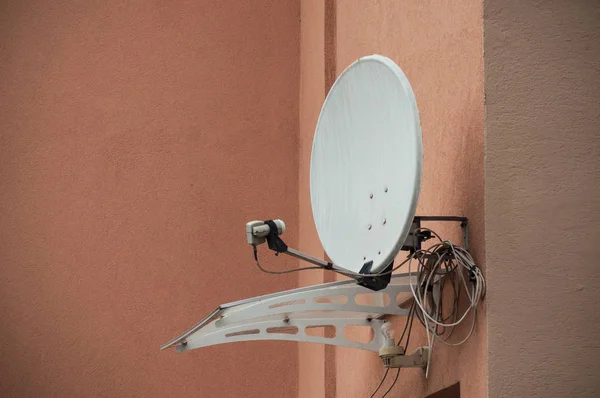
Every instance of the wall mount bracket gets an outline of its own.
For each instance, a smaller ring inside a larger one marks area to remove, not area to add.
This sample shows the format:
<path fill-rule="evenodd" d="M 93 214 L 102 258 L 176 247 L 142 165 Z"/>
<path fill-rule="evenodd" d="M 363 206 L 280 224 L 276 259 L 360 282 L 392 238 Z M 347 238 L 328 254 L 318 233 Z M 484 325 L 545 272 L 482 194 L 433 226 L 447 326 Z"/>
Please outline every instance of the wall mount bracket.
<path fill-rule="evenodd" d="M 379 354 L 383 362 L 385 368 L 424 368 L 427 366 L 429 359 L 429 347 L 425 346 L 422 346 L 415 349 L 412 354 L 408 355 L 405 354 L 403 347 L 399 346 L 384 346 L 379 350 Z"/>

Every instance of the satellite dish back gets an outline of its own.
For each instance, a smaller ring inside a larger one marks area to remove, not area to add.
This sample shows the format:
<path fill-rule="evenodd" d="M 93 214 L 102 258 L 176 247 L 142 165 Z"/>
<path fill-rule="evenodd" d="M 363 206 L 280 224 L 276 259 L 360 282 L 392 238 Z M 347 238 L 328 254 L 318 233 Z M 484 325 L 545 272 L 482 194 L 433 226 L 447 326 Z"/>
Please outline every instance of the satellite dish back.
<path fill-rule="evenodd" d="M 354 272 L 360 272 L 364 265 L 373 261 L 366 273 L 381 273 L 394 259 L 408 235 L 416 209 L 422 172 L 422 141 L 419 115 L 413 90 L 402 70 L 391 59 L 378 55 L 359 58 L 339 76 L 326 98 L 319 117 L 314 138 L 311 158 L 310 189 L 313 214 L 319 237 L 326 253 L 336 265 Z"/>

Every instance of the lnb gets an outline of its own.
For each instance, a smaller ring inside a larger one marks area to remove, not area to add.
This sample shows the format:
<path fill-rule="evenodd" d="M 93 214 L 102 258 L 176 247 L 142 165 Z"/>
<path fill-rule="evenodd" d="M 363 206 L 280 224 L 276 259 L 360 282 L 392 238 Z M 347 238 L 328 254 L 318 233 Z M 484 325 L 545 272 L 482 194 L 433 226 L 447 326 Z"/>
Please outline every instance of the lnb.
<path fill-rule="evenodd" d="M 272 224 L 267 221 L 251 221 L 246 224 L 246 231 L 248 244 L 255 246 L 265 243 L 267 237 L 271 232 L 271 228 L 268 224 Z M 276 219 L 271 221 L 277 228 L 277 235 L 282 235 L 285 231 L 285 224 L 282 220 Z"/>

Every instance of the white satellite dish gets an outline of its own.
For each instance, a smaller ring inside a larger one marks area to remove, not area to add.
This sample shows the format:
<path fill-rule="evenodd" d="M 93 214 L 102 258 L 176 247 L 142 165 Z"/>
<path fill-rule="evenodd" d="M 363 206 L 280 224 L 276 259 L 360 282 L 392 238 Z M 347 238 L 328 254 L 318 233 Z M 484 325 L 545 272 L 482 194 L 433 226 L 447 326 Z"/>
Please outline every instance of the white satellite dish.
<path fill-rule="evenodd" d="M 320 240 L 331 262 L 312 256 L 289 247 L 280 237 L 287 229 L 283 220 L 251 221 L 246 226 L 247 241 L 253 248 L 257 266 L 264 272 L 279 274 L 316 268 L 334 271 L 354 279 L 294 289 L 222 305 L 186 332 L 165 344 L 162 348 L 175 347 L 180 351 L 239 341 L 264 340 L 286 340 L 319 343 L 377 351 L 386 368 L 427 367 L 434 337 L 439 339 L 438 327 L 453 327 L 464 319 L 468 311 L 456 322 L 447 323 L 436 307 L 435 291 L 441 296 L 441 287 L 448 272 L 460 272 L 463 283 L 469 278 L 472 288 L 470 311 L 485 294 L 485 279 L 467 251 L 468 221 L 464 216 L 415 216 L 422 171 L 422 141 L 419 114 L 412 88 L 403 72 L 392 60 L 380 55 L 371 55 L 357 60 L 344 70 L 332 87 L 323 105 L 316 129 L 312 151 L 310 177 L 310 192 L 314 218 Z M 420 347 L 408 355 L 402 345 L 404 332 L 397 343 L 393 335 L 393 326 L 384 319 L 390 315 L 410 317 L 410 326 L 418 310 L 425 324 L 428 346 Z M 260 264 L 256 248 L 265 243 L 277 254 L 286 254 L 316 265 L 279 271 L 266 270 Z M 464 248 L 452 245 L 427 228 L 421 228 L 421 221 L 460 222 L 463 233 Z M 364 344 L 347 339 L 342 331 L 349 326 L 371 327 L 374 337 L 370 343 Z M 401 249 L 412 252 L 403 262 L 408 262 L 408 274 L 393 274 L 391 264 Z M 306 331 L 317 326 L 335 327 L 334 338 L 314 336 Z M 421 244 L 433 235 L 439 239 L 439 243 L 422 251 Z M 454 267 L 440 275 L 437 271 L 445 261 L 453 261 Z M 418 258 L 419 270 L 413 274 L 410 265 L 413 258 Z M 414 301 L 410 310 L 400 303 L 407 303 L 411 296 Z M 362 302 L 358 297 L 366 294 L 375 299 Z M 429 268 L 421 267 L 423 262 L 433 261 Z"/>
<path fill-rule="evenodd" d="M 422 169 L 422 141 L 419 114 L 411 85 L 401 69 L 389 58 L 379 55 L 371 55 L 359 59 L 346 68 L 333 85 L 323 105 L 316 129 L 312 150 L 310 176 L 310 191 L 314 221 L 325 252 L 338 267 L 357 273 L 369 274 L 381 272 L 392 262 L 403 245 L 412 225 L 419 194 Z"/>

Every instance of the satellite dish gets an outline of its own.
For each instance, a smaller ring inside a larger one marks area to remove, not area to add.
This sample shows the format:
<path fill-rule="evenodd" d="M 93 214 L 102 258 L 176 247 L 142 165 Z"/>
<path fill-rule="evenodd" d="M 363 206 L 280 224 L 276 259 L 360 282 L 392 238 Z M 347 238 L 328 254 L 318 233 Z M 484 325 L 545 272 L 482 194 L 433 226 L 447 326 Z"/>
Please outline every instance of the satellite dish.
<path fill-rule="evenodd" d="M 485 294 L 485 279 L 468 251 L 468 218 L 458 216 L 415 216 L 422 171 L 422 141 L 419 114 L 412 89 L 402 70 L 391 60 L 378 54 L 359 59 L 344 70 L 332 87 L 323 105 L 316 129 L 311 156 L 310 189 L 313 214 L 319 237 L 332 262 L 306 254 L 288 246 L 280 237 L 286 230 L 286 224 L 280 219 L 250 221 L 246 226 L 247 243 L 252 246 L 256 264 L 264 273 L 281 274 L 312 269 L 323 269 L 341 273 L 353 279 L 299 288 L 221 305 L 191 329 L 164 345 L 182 351 L 219 344 L 255 340 L 283 340 L 330 344 L 379 352 L 385 368 L 426 368 L 427 375 L 434 338 L 451 345 L 460 345 L 468 339 L 476 322 L 476 307 Z M 436 300 L 431 298 L 451 272 L 459 274 L 463 281 L 471 280 L 470 304 L 459 320 L 447 323 Z M 396 343 L 392 325 L 385 320 L 387 316 L 408 316 L 405 328 L 410 325 L 416 314 L 421 314 L 429 345 L 420 347 L 408 355 L 402 345 L 404 333 Z M 315 265 L 284 270 L 267 270 L 260 265 L 257 247 L 266 243 L 269 249 Z M 456 246 L 420 224 L 431 221 L 460 222 L 464 247 Z M 469 335 L 459 343 L 448 343 L 437 328 L 456 327 L 473 308 L 475 313 Z M 346 338 L 342 330 L 349 326 L 363 326 L 372 329 L 373 340 L 366 345 Z M 391 264 L 401 249 L 410 251 L 407 274 L 392 274 Z M 316 325 L 335 328 L 334 338 L 309 335 L 306 330 Z M 380 292 L 393 299 L 387 303 L 377 299 L 362 303 L 358 296 Z M 434 236 L 440 241 L 424 250 L 420 244 Z M 447 261 L 454 261 L 454 268 L 440 272 Z M 417 273 L 411 271 L 412 259 L 418 259 Z M 414 300 L 408 310 L 406 306 L 410 295 Z M 372 397 L 384 382 L 387 372 Z"/>
<path fill-rule="evenodd" d="M 325 100 L 318 121 L 313 143 L 310 168 L 310 192 L 314 219 L 317 231 L 325 251 L 334 264 L 353 272 L 380 273 L 390 265 L 401 248 L 410 230 L 416 210 L 422 171 L 422 140 L 419 114 L 411 85 L 402 70 L 389 58 L 378 55 L 370 55 L 359 59 L 346 68 L 335 82 Z"/>

